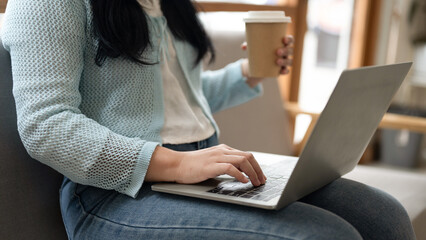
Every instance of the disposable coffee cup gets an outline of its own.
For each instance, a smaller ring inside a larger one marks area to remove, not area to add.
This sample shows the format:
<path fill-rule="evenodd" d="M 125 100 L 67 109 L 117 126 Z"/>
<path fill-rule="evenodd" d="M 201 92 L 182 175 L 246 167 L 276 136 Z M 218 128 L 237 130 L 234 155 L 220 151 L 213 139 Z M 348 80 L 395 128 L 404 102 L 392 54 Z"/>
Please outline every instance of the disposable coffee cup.
<path fill-rule="evenodd" d="M 285 11 L 249 11 L 246 18 L 244 20 L 246 27 L 246 35 L 247 47 L 249 62 L 249 75 L 252 77 L 266 78 L 264 77 L 277 77 L 280 73 L 280 67 L 276 63 L 277 57 L 276 50 L 283 46 L 282 39 L 286 36 L 287 24 L 291 22 L 291 18 L 285 15 Z"/>

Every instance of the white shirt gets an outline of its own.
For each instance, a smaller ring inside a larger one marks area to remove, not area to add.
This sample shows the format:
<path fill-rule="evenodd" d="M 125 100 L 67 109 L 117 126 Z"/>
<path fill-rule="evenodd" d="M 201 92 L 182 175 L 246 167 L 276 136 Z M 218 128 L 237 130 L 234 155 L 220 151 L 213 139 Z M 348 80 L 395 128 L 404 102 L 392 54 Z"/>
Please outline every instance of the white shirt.
<path fill-rule="evenodd" d="M 211 123 L 205 115 L 193 96 L 188 83 L 179 64 L 173 44 L 171 40 L 172 34 L 168 29 L 159 29 L 164 31 L 165 36 L 162 37 L 166 39 L 165 46 L 161 46 L 161 59 L 160 61 L 163 81 L 164 101 L 164 125 L 160 135 L 164 144 L 176 144 L 189 143 L 199 141 L 206 139 L 214 134 L 215 130 Z M 159 17 L 163 16 L 160 5 L 160 0 L 138 0 L 146 13 L 153 17 Z M 168 27 L 166 25 L 161 27 Z"/>

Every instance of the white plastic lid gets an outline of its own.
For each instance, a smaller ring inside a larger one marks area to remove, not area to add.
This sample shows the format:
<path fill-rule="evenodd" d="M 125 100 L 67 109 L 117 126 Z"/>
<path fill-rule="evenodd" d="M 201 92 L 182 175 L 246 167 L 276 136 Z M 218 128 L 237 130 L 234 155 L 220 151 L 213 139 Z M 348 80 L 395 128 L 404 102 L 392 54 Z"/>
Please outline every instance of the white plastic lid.
<path fill-rule="evenodd" d="M 246 18 L 243 20 L 247 23 L 262 23 L 281 22 L 285 22 L 289 23 L 291 22 L 291 18 L 287 16 L 285 16 L 285 12 L 283 11 L 249 11 Z"/>

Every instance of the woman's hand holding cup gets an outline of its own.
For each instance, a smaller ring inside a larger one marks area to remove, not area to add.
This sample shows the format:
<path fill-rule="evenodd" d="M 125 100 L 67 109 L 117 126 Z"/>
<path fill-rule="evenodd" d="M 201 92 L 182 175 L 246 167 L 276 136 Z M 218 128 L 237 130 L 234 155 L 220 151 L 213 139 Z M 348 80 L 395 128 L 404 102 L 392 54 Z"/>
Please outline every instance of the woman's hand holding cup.
<path fill-rule="evenodd" d="M 293 36 L 289 35 L 282 39 L 282 41 L 284 46 L 281 48 L 277 49 L 277 54 L 278 58 L 276 62 L 281 68 L 280 74 L 288 74 L 289 72 L 289 67 L 292 66 L 292 62 L 293 62 L 291 57 L 293 53 L 293 45 L 292 45 L 294 41 Z"/>
<path fill-rule="evenodd" d="M 289 74 L 289 67 L 291 67 L 293 62 L 292 58 L 293 52 L 293 45 L 294 39 L 292 35 L 288 35 L 282 39 L 283 46 L 277 49 L 276 52 L 277 58 L 275 62 L 279 67 L 280 65 L 280 70 L 279 74 L 284 75 Z M 245 59 L 242 64 L 242 72 L 244 77 L 247 77 L 247 83 L 250 87 L 254 87 L 266 78 L 251 77 L 249 71 L 249 60 Z M 247 44 L 243 43 L 241 47 L 243 50 L 247 50 Z"/>

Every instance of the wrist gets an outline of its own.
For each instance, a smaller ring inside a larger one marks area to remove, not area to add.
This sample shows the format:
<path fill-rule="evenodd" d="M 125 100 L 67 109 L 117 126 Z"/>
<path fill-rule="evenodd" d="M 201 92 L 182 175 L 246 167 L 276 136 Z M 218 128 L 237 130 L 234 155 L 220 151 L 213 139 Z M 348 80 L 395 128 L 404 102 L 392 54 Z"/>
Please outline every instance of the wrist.
<path fill-rule="evenodd" d="M 249 63 L 248 58 L 247 60 L 246 58 L 242 60 L 241 65 L 241 70 L 243 77 L 249 78 Z"/>
<path fill-rule="evenodd" d="M 254 78 L 251 77 L 247 78 L 246 83 L 250 86 L 248 87 L 253 88 L 257 86 L 262 80 L 262 78 Z"/>
<path fill-rule="evenodd" d="M 178 177 L 178 169 L 182 160 L 182 153 L 175 151 L 159 146 L 158 145 L 153 153 L 151 159 L 146 175 L 145 180 L 151 182 L 175 182 Z"/>
<path fill-rule="evenodd" d="M 248 59 L 243 59 L 243 61 L 241 63 L 241 69 L 243 77 L 247 78 L 246 81 L 250 88 L 253 88 L 257 86 L 262 80 L 262 78 L 256 78 L 250 77 L 249 70 L 249 63 Z"/>

